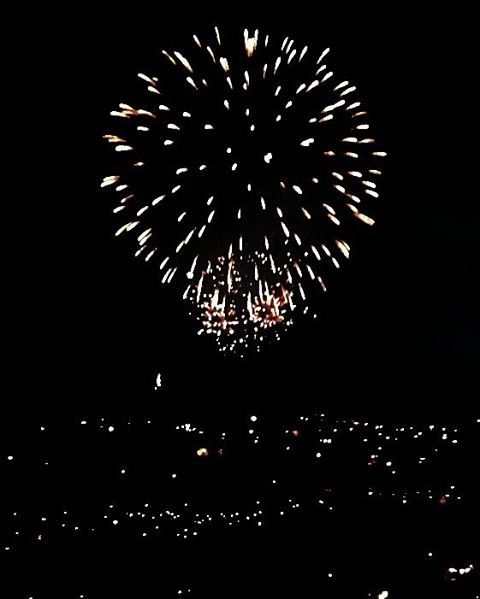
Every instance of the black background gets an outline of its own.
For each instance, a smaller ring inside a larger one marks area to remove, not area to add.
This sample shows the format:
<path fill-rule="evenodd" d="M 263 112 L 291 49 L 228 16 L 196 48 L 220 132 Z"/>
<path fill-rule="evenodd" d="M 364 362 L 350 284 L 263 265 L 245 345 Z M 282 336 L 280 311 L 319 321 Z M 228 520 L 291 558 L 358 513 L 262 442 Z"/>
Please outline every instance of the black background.
<path fill-rule="evenodd" d="M 11 21 L 15 34 L 7 63 L 15 98 L 4 112 L 5 127 L 14 129 L 3 200 L 13 212 L 2 226 L 8 244 L 6 268 L 13 282 L 6 289 L 5 323 L 9 371 L 14 383 L 4 403 L 4 439 L 13 439 L 22 452 L 35 455 L 38 445 L 33 431 L 41 421 L 55 428 L 50 452 L 66 455 L 59 458 L 65 476 L 44 482 L 32 473 L 11 479 L 12 498 L 35 493 L 41 488 L 47 505 L 63 495 L 88 503 L 109 495 L 108 483 L 102 484 L 100 448 L 81 447 L 62 428 L 80 415 L 120 417 L 154 415 L 166 423 L 198 418 L 210 427 L 239 427 L 249 413 L 261 414 L 271 429 L 301 410 L 318 409 L 343 417 L 371 418 L 392 423 L 466 422 L 478 416 L 478 249 L 480 217 L 475 143 L 478 114 L 472 16 L 454 9 L 419 12 L 418 7 L 391 6 L 388 11 L 310 8 L 296 4 L 285 7 L 232 6 L 220 12 L 180 7 L 117 7 L 103 13 L 93 9 L 41 12 Z M 97 189 L 104 174 L 101 141 L 110 108 L 123 99 L 134 76 L 163 47 L 180 47 L 194 34 L 216 25 L 259 27 L 321 47 L 330 46 L 336 70 L 357 84 L 388 155 L 379 223 L 363 241 L 350 265 L 339 273 L 317 322 L 303 321 L 282 340 L 248 361 L 221 357 L 208 339 L 198 338 L 174 293 L 161 289 L 153 268 L 133 262 L 123 245 L 114 242 L 110 200 Z M 300 525 L 254 537 L 213 535 L 193 548 L 150 545 L 141 549 L 127 541 L 106 540 L 87 546 L 58 540 L 40 555 L 25 550 L 20 577 L 30 590 L 44 589 L 45 596 L 75 597 L 85 587 L 95 597 L 114 597 L 123 590 L 133 597 L 168 597 L 163 587 L 207 575 L 213 585 L 206 596 L 281 596 L 276 584 L 290 597 L 312 597 L 325 592 L 314 575 L 328 551 L 318 546 L 320 531 L 305 518 Z M 364 597 L 376 572 L 379 584 L 408 557 L 425 514 L 393 515 L 387 510 L 359 515 L 352 508 L 342 522 L 332 521 L 327 525 L 331 552 L 347 564 L 343 583 L 331 596 Z M 442 589 L 413 569 L 398 597 L 441 596 Z M 466 509 L 444 523 L 449 545 L 462 554 L 462 524 L 470 528 L 473 514 Z M 92 480 L 84 473 L 82 490 L 78 490 L 68 464 L 78 464 L 84 451 L 93 466 Z M 384 541 L 390 548 L 392 558 L 370 564 L 368 553 Z M 134 435 L 116 445 L 120 453 L 137 455 L 139 439 Z M 154 376 L 159 370 L 167 380 L 162 398 L 151 393 Z M 467 485 L 474 485 L 474 459 L 461 472 Z M 145 478 L 151 480 L 156 457 L 146 461 Z M 421 534 L 434 531 L 438 524 L 430 521 Z M 463 547 L 474 547 L 471 529 Z M 169 460 L 167 441 L 159 461 Z M 344 480 L 347 489 L 359 481 Z"/>

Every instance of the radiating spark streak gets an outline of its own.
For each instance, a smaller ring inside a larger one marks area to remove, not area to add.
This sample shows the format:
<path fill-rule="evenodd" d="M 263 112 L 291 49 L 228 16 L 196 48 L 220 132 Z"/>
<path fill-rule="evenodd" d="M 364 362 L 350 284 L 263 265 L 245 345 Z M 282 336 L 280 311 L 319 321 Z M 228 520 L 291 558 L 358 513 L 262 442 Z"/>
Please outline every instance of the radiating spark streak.
<path fill-rule="evenodd" d="M 223 57 L 220 58 L 220 63 L 223 69 L 226 73 L 229 72 L 229 64 L 227 59 Z"/>
<path fill-rule="evenodd" d="M 356 195 L 350 194 L 346 194 L 347 197 L 353 201 L 355 201 L 357 203 L 361 203 L 361 201 Z"/>
<path fill-rule="evenodd" d="M 325 83 L 327 81 L 333 76 L 333 72 L 331 71 L 330 71 L 322 78 L 321 83 Z"/>
<path fill-rule="evenodd" d="M 281 226 L 283 230 L 286 237 L 287 238 L 291 237 L 290 236 L 290 232 L 288 228 L 284 222 L 282 220 L 281 225 Z"/>
<path fill-rule="evenodd" d="M 208 53 L 212 59 L 212 60 L 216 65 L 216 58 L 214 53 L 210 46 L 206 46 L 208 47 L 206 48 Z"/>
<path fill-rule="evenodd" d="M 322 53 L 317 61 L 317 65 L 321 63 L 326 56 L 327 56 L 330 51 L 330 48 L 326 48 Z"/>
<path fill-rule="evenodd" d="M 146 256 L 145 261 L 145 262 L 149 262 L 152 257 L 153 257 L 157 250 L 155 249 L 154 249 Z"/>
<path fill-rule="evenodd" d="M 221 41 L 220 34 L 219 30 L 217 26 L 215 26 L 215 32 L 217 41 L 219 46 L 221 46 Z"/>
<path fill-rule="evenodd" d="M 303 274 L 302 270 L 296 261 L 295 264 L 293 266 L 297 272 L 299 277 L 302 279 L 303 278 Z"/>
<path fill-rule="evenodd" d="M 247 29 L 244 30 L 244 36 L 245 48 L 248 58 L 252 57 L 257 47 L 258 39 L 258 30 L 256 30 L 254 36 L 251 38 Z"/>
<path fill-rule="evenodd" d="M 349 259 L 350 255 L 350 251 L 349 247 L 345 242 L 338 240 L 336 240 L 336 244 L 339 249 L 344 256 L 345 258 Z"/>
<path fill-rule="evenodd" d="M 326 106 L 322 111 L 322 114 L 336 110 L 336 109 L 345 105 L 345 100 L 341 100 L 336 103 L 331 105 Z"/>
<path fill-rule="evenodd" d="M 124 232 L 128 232 L 140 224 L 139 220 L 138 222 L 131 222 L 126 224 L 116 231 L 115 236 L 119 236 L 120 235 Z"/>
<path fill-rule="evenodd" d="M 191 77 L 187 77 L 186 80 L 194 89 L 198 91 L 198 88 L 194 81 Z"/>
<path fill-rule="evenodd" d="M 301 142 L 300 145 L 304 147 L 308 147 L 314 143 L 315 142 L 314 138 L 310 138 Z"/>
<path fill-rule="evenodd" d="M 170 275 L 173 270 L 174 269 L 169 269 L 164 275 L 161 282 L 163 283 L 161 284 L 165 284 Z"/>
<path fill-rule="evenodd" d="M 355 86 L 352 86 L 342 92 L 340 95 L 342 97 L 347 95 L 357 90 Z"/>
<path fill-rule="evenodd" d="M 299 186 L 295 185 L 291 188 L 297 193 L 297 194 L 302 195 L 303 193 L 302 189 Z"/>
<path fill-rule="evenodd" d="M 331 215 L 335 215 L 336 213 L 334 209 L 329 205 L 325 203 L 323 203 L 323 205 L 326 209 Z"/>
<path fill-rule="evenodd" d="M 318 124 L 323 123 L 333 120 L 334 116 L 333 114 L 328 114 L 327 116 L 323 117 L 323 118 L 318 120 Z"/>
<path fill-rule="evenodd" d="M 198 37 L 194 33 L 193 38 L 198 47 L 201 48 L 202 46 L 200 41 Z"/>
<path fill-rule="evenodd" d="M 162 104 L 160 105 L 159 106 L 159 110 L 162 111 L 168 111 L 172 110 L 167 106 Z"/>
<path fill-rule="evenodd" d="M 296 49 L 294 49 L 289 56 L 287 62 L 287 64 L 290 64 L 296 55 L 297 53 Z"/>
<path fill-rule="evenodd" d="M 101 184 L 101 187 L 104 188 L 110 186 L 114 184 L 120 180 L 120 177 L 118 176 L 108 176 L 104 178 Z"/>
<path fill-rule="evenodd" d="M 375 223 L 375 221 L 371 218 L 366 215 L 359 212 L 354 212 L 354 216 L 366 224 L 370 226 L 373 226 Z"/>
<path fill-rule="evenodd" d="M 311 248 L 314 254 L 318 261 L 321 261 L 322 259 L 320 254 L 316 247 L 313 245 L 312 244 Z"/>
<path fill-rule="evenodd" d="M 278 57 L 276 60 L 274 68 L 274 75 L 276 75 L 279 67 L 281 63 L 282 60 L 281 57 Z"/>
<path fill-rule="evenodd" d="M 166 51 L 164 50 L 162 50 L 162 54 L 174 65 L 177 66 L 177 64 L 173 57 Z"/>
<path fill-rule="evenodd" d="M 103 138 L 104 139 L 108 141 L 108 143 L 125 143 L 126 140 L 117 136 L 113 135 L 104 135 Z"/>
<path fill-rule="evenodd" d="M 140 243 L 144 240 L 151 236 L 152 232 L 152 229 L 150 228 L 146 230 L 137 238 L 137 241 Z"/>
<path fill-rule="evenodd" d="M 337 217 L 330 214 L 327 214 L 327 216 L 335 225 L 340 226 L 341 223 Z"/>
<path fill-rule="evenodd" d="M 126 145 L 119 145 L 115 147 L 115 151 L 120 152 L 124 152 L 133 151 L 134 149 L 133 147 Z"/>
<path fill-rule="evenodd" d="M 162 195 L 153 200 L 152 205 L 152 206 L 156 206 L 157 205 L 164 200 L 166 196 L 164 195 Z"/>
<path fill-rule="evenodd" d="M 359 107 L 360 107 L 361 103 L 359 102 L 354 102 L 354 103 L 350 105 L 346 108 L 346 110 L 350 111 Z"/>
<path fill-rule="evenodd" d="M 157 85 L 157 81 L 154 79 L 148 76 L 143 73 L 138 73 L 137 75 L 139 78 L 152 85 Z"/>

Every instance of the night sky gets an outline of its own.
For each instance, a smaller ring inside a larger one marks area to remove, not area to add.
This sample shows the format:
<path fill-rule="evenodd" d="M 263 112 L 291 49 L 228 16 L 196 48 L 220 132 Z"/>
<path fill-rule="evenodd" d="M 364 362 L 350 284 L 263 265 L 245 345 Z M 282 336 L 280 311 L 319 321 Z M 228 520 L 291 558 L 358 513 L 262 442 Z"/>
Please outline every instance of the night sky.
<path fill-rule="evenodd" d="M 3 116 L 14 132 L 12 167 L 6 175 L 14 184 L 6 198 L 14 216 L 2 227 L 9 240 L 6 325 L 7 371 L 14 385 L 4 395 L 0 425 L 0 478 L 2 490 L 0 557 L 5 566 L 2 597 L 79 599 L 200 597 L 351 598 L 472 598 L 480 596 L 478 455 L 479 451 L 478 366 L 480 354 L 478 307 L 478 251 L 480 215 L 474 163 L 477 114 L 471 14 L 420 14 L 415 10 L 310 12 L 296 3 L 288 9 L 256 11 L 254 6 L 204 13 L 132 7 L 103 16 L 91 9 L 67 15 L 30 14 L 28 25 L 17 19 L 12 87 L 19 91 L 14 109 Z M 177 292 L 163 287 L 153 266 L 134 260 L 126 242 L 115 240 L 111 198 L 98 189 L 108 164 L 101 138 L 108 128 L 108 111 L 128 96 L 138 71 L 156 64 L 162 47 L 184 47 L 195 33 L 211 32 L 213 26 L 241 32 L 245 26 L 331 50 L 336 70 L 358 85 L 379 141 L 388 153 L 375 225 L 357 237 L 353 259 L 340 270 L 318 306 L 319 320 L 302 319 L 279 341 L 246 358 L 219 355 L 212 339 L 198 335 Z"/>

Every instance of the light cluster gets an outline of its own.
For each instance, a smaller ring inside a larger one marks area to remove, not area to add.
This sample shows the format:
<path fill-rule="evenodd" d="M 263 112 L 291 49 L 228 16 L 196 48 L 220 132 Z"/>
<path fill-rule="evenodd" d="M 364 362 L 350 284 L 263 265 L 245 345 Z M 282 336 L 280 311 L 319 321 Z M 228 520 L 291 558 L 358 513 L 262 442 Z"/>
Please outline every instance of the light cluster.
<path fill-rule="evenodd" d="M 128 234 L 135 244 L 135 256 L 158 265 L 162 284 L 176 283 L 199 325 L 199 333 L 213 334 L 221 351 L 244 352 L 274 338 L 293 324 L 295 312 L 315 313 L 316 296 L 327 290 L 327 279 L 350 256 L 357 223 L 373 225 L 383 153 L 372 136 L 367 112 L 358 98 L 356 85 L 337 77 L 328 64 L 330 49 L 319 52 L 288 37 L 283 39 L 245 30 L 242 38 L 224 38 L 216 27 L 213 39 L 202 40 L 195 34 L 189 51 L 162 50 L 158 74 L 138 73 L 142 88 L 137 102 L 122 103 L 110 113 L 116 120 L 115 130 L 103 136 L 114 152 L 113 172 L 102 179 L 101 187 L 113 190 L 119 199 L 113 211 L 121 221 L 115 235 Z"/>
<path fill-rule="evenodd" d="M 107 503 L 99 502 L 95 510 L 84 514 L 81 506 L 66 501 L 36 513 L 22 505 L 12 511 L 0 544 L 5 554 L 16 554 L 26 546 L 42 546 L 69 537 L 72 541 L 106 537 L 136 539 L 138 543 L 158 543 L 162 540 L 200 548 L 203 537 L 222 531 L 254 531 L 279 529 L 288 518 L 294 527 L 305 518 L 327 524 L 333 518 L 342 518 L 346 508 L 342 483 L 331 474 L 338 468 L 346 449 L 361 474 L 357 490 L 348 489 L 349 501 L 375 511 L 388 501 L 401 510 L 411 510 L 418 504 L 422 511 L 427 508 L 440 515 L 469 499 L 455 478 L 455 471 L 444 466 L 463 460 L 465 449 L 478 433 L 479 419 L 460 425 L 433 424 L 415 425 L 382 424 L 368 419 L 334 417 L 325 412 L 311 411 L 278 423 L 275 427 L 267 426 L 267 415 L 259 413 L 244 413 L 242 430 L 225 425 L 220 428 L 195 420 L 166 423 L 162 416 L 136 418 L 86 417 L 76 419 L 71 425 L 86 441 L 95 436 L 107 443 L 135 434 L 158 445 L 158 439 L 169 438 L 167 458 L 157 475 L 160 493 L 143 501 L 115 491 L 116 498 Z M 208 508 L 192 491 L 189 481 L 201 471 L 202 477 L 224 473 L 234 454 L 253 469 L 265 451 L 270 456 L 267 469 L 261 468 L 262 476 L 243 498 L 227 497 L 224 505 Z M 462 579 L 472 579 L 479 567 L 475 555 L 467 555 L 465 562 L 453 559 L 450 549 L 440 551 L 437 541 L 425 539 L 419 548 L 419 557 L 448 585 L 457 586 Z M 125 489 L 135 484 L 135 473 L 142 465 L 124 455 L 102 476 L 113 476 Z M 13 451 L 4 454 L 4 468 L 11 470 L 27 466 L 25 457 Z M 56 434 L 55 425 L 43 422 L 36 433 L 43 439 Z M 330 564 L 323 576 L 335 585 L 341 571 Z M 56 466 L 56 456 L 39 453 L 35 457 L 41 468 L 46 463 Z M 172 592 L 195 597 L 195 586 L 184 584 Z M 364 596 L 369 598 L 389 597 L 392 591 L 381 588 Z M 302 470 L 304 480 L 291 475 L 287 463 L 295 464 L 294 471 Z M 161 387 L 161 377 L 156 377 L 155 388 Z"/>

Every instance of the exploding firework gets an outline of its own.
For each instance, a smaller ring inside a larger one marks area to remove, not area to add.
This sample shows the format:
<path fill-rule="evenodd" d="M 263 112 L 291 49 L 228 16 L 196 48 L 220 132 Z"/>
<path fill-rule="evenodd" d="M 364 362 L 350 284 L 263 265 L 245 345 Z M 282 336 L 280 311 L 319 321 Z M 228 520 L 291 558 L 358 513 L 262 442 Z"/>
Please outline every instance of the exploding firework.
<path fill-rule="evenodd" d="M 199 325 L 199 332 L 214 335 L 222 351 L 242 351 L 279 335 L 293 324 L 295 313 L 312 313 L 318 293 L 326 292 L 329 276 L 351 255 L 348 241 L 355 233 L 356 223 L 373 225 L 374 204 L 379 197 L 377 181 L 382 172 L 379 164 L 386 153 L 379 151 L 370 132 L 368 117 L 351 82 L 337 78 L 328 65 L 329 48 L 319 53 L 306 46 L 297 46 L 291 37 L 276 40 L 255 30 L 227 41 L 216 27 L 208 42 L 195 35 L 189 51 L 163 50 L 159 56 L 159 74 L 139 73 L 141 94 L 138 105 L 122 103 L 111 114 L 116 120 L 115 132 L 103 136 L 115 151 L 115 172 L 103 179 L 101 186 L 115 191 L 118 201 L 114 211 L 122 221 L 115 235 L 129 234 L 135 243 L 135 256 L 158 265 L 162 284 L 176 283 Z"/>

